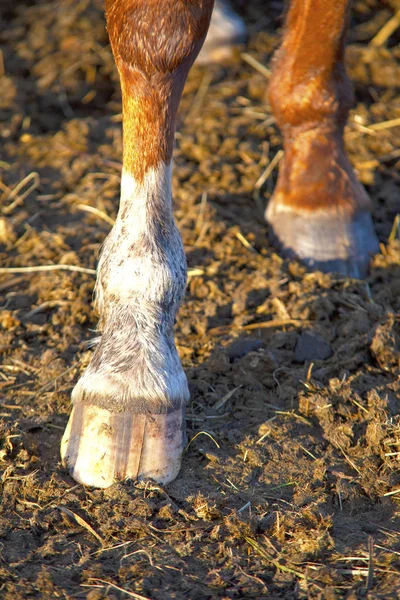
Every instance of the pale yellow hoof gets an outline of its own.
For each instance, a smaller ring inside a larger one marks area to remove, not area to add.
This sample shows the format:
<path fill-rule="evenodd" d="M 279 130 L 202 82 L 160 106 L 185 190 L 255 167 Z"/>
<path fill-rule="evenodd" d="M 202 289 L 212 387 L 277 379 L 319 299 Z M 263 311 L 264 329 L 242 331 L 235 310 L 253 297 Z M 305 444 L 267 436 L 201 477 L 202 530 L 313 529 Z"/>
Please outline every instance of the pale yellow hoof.
<path fill-rule="evenodd" d="M 62 462 L 76 481 L 83 484 L 105 489 L 118 480 L 150 478 L 162 484 L 172 481 L 179 473 L 185 440 L 185 408 L 183 407 L 166 414 L 137 414 L 129 412 L 115 413 L 94 405 L 75 404 L 61 442 L 61 454 Z"/>

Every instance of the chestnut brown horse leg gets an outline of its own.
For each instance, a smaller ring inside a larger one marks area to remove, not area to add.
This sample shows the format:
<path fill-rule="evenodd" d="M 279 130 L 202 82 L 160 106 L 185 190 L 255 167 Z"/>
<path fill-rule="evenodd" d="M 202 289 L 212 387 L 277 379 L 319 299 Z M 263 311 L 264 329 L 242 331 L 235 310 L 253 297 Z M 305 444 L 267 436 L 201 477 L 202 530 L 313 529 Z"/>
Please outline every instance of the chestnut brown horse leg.
<path fill-rule="evenodd" d="M 175 478 L 179 470 L 185 439 L 185 404 L 188 399 L 188 387 L 173 338 L 174 319 L 186 287 L 186 263 L 181 239 L 173 218 L 171 192 L 171 166 L 177 109 L 187 74 L 201 47 L 207 32 L 214 0 L 106 0 L 107 25 L 113 52 L 120 77 L 122 91 L 124 143 L 120 207 L 115 224 L 104 245 L 98 268 L 96 297 L 101 333 L 91 362 L 73 390 L 73 409 L 62 443 L 62 459 L 76 480 L 88 485 L 107 487 L 117 480 L 146 477 L 165 483 Z"/>
<path fill-rule="evenodd" d="M 282 44 L 273 60 L 273 74 L 270 87 L 270 99 L 275 117 L 283 135 L 284 145 L 284 157 L 281 161 L 277 186 L 267 208 L 266 216 L 276 240 L 287 255 L 301 258 L 309 267 L 356 277 L 365 277 L 371 255 L 378 250 L 378 242 L 374 231 L 370 214 L 370 200 L 357 178 L 344 149 L 343 132 L 348 113 L 353 101 L 352 87 L 346 74 L 343 59 L 345 34 L 348 22 L 349 0 L 292 0 L 288 15 Z"/>

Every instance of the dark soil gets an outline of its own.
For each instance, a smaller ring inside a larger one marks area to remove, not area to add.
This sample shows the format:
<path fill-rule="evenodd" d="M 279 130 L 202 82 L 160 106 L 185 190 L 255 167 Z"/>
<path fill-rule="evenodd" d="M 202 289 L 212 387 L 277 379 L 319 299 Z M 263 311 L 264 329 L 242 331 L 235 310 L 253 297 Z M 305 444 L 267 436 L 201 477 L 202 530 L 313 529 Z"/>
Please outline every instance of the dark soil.
<path fill-rule="evenodd" d="M 76 485 L 59 463 L 59 443 L 70 411 L 70 390 L 91 356 L 87 345 L 98 322 L 92 306 L 93 274 L 61 270 L 0 275 L 0 400 L 1 511 L 0 516 L 0 597 L 9 600 L 32 598 L 124 598 L 179 599 L 400 598 L 400 394 L 400 243 L 393 224 L 400 207 L 399 128 L 385 122 L 400 118 L 400 29 L 377 49 L 369 42 L 400 6 L 398 1 L 357 0 L 354 9 L 347 60 L 358 98 L 346 129 L 346 142 L 352 161 L 374 202 L 374 221 L 382 245 L 366 282 L 308 273 L 300 264 L 281 259 L 269 241 L 262 212 L 274 186 L 276 170 L 256 195 L 255 184 L 282 144 L 266 100 L 266 78 L 238 56 L 230 67 L 193 68 L 184 94 L 175 158 L 174 185 L 175 211 L 192 271 L 176 331 L 178 347 L 191 387 L 188 421 L 189 444 L 179 478 L 167 487 L 129 482 L 101 491 Z M 118 207 L 121 153 L 120 91 L 105 31 L 101 0 L 1 0 L 0 185 L 0 266 L 76 265 L 93 269 L 110 224 L 80 206 L 91 206 L 114 218 Z M 250 29 L 249 53 L 266 66 L 279 40 L 282 2 L 236 2 Z"/>

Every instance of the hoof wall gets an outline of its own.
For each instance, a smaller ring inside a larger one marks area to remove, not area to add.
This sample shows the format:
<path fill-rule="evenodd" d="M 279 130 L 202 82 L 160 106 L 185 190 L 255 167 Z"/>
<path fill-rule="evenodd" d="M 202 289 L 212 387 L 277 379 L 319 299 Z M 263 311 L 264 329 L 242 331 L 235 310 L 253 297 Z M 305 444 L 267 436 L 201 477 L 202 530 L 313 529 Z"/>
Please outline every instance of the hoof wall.
<path fill-rule="evenodd" d="M 281 249 L 285 257 L 300 259 L 309 269 L 361 279 L 367 277 L 371 256 L 379 252 L 379 243 L 374 230 L 371 215 L 367 212 L 361 212 L 352 216 L 348 216 L 337 212 L 293 212 L 288 209 L 278 209 L 273 206 L 267 209 L 266 217 L 271 227 L 274 240 Z"/>
<path fill-rule="evenodd" d="M 137 414 L 128 412 L 114 413 L 94 405 L 75 404 L 61 443 L 61 454 L 62 462 L 76 481 L 83 484 L 100 488 L 107 488 L 117 481 L 144 479 L 150 478 L 162 484 L 172 481 L 179 473 L 185 440 L 185 407 L 163 414 Z"/>

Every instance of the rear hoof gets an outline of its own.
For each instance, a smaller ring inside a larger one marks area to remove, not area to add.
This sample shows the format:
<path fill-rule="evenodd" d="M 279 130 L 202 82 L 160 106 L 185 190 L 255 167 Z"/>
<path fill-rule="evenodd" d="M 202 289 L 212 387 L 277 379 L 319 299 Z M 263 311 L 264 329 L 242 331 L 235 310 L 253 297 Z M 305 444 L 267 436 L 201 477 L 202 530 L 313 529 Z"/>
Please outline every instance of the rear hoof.
<path fill-rule="evenodd" d="M 130 479 L 152 479 L 161 484 L 165 484 L 175 479 L 179 472 L 181 464 L 181 458 L 185 442 L 185 407 L 176 409 L 169 413 L 155 414 L 137 414 L 130 412 L 115 413 L 91 404 L 75 403 L 61 443 L 61 456 L 63 464 L 69 471 L 72 477 L 79 483 L 100 488 L 107 488 L 115 482 Z"/>
<path fill-rule="evenodd" d="M 207 36 L 202 49 L 197 59 L 197 64 L 209 64 L 225 62 L 232 59 L 234 46 L 246 44 L 247 34 L 245 25 L 241 18 L 234 12 L 229 3 L 225 0 L 217 0 L 213 12 Z"/>
<path fill-rule="evenodd" d="M 371 256 L 379 252 L 379 243 L 374 230 L 371 215 L 366 211 L 360 211 L 353 215 L 346 215 L 341 212 L 325 211 L 293 211 L 289 207 L 272 205 L 267 208 L 266 217 L 271 227 L 273 237 L 285 257 L 300 259 L 309 269 L 361 279 L 367 277 Z"/>

